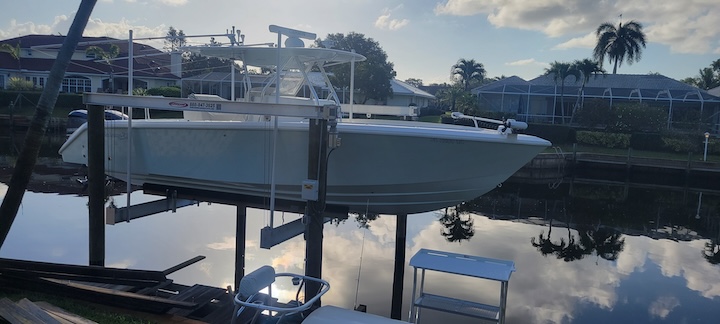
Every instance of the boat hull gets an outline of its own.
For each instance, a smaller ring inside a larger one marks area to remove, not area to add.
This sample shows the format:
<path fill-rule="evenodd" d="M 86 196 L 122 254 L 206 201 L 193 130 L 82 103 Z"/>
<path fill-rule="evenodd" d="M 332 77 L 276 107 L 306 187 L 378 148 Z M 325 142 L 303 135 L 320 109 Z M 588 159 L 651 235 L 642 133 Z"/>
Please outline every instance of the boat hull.
<path fill-rule="evenodd" d="M 333 205 L 348 206 L 351 211 L 362 213 L 409 214 L 434 210 L 455 205 L 482 195 L 500 184 L 551 143 L 544 140 L 527 135 L 504 135 L 497 132 L 450 125 L 438 125 L 415 122 L 344 122 L 337 125 L 343 145 L 329 152 L 326 202 Z M 301 201 L 302 182 L 308 175 L 308 122 L 279 122 L 275 141 L 271 122 L 186 121 L 133 121 L 131 155 L 131 182 L 137 186 L 147 183 L 264 197 L 269 197 L 273 175 L 273 141 L 276 145 L 274 174 L 276 198 Z M 128 131 L 126 121 L 106 122 L 106 174 L 124 180 L 127 173 Z M 87 164 L 87 129 L 84 125 L 70 137 L 60 151 L 66 162 Z"/>

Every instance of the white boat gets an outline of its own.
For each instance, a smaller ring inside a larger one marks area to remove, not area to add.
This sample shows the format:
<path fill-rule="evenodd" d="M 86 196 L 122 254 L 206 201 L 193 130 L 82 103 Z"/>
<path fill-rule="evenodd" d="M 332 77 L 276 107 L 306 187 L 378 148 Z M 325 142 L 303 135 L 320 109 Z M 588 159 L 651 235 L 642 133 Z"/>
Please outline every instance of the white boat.
<path fill-rule="evenodd" d="M 410 214 L 434 210 L 455 205 L 482 195 L 499 185 L 549 145 L 548 141 L 532 136 L 514 133 L 506 122 L 495 130 L 452 125 L 408 121 L 362 120 L 344 118 L 336 124 L 343 144 L 331 150 L 327 158 L 327 204 L 349 207 L 351 211 L 390 214 Z M 270 197 L 272 186 L 277 199 L 303 201 L 300 188 L 308 173 L 308 121 L 295 118 L 279 118 L 276 124 L 265 116 L 235 115 L 188 111 L 182 120 L 132 120 L 131 182 L 136 185 L 151 184 L 198 189 L 255 196 Z M 274 83 L 268 82 L 262 89 L 247 84 L 247 97 L 237 100 L 251 102 L 276 102 L 295 105 L 302 104 L 318 106 L 337 103 L 337 95 L 329 84 L 330 97 L 321 99 L 310 85 L 311 99 L 296 96 L 303 85 L 313 84 L 308 76 L 312 66 L 319 66 L 325 82 L 330 84 L 323 66 L 364 60 L 359 54 L 324 48 L 278 48 L 235 45 L 231 46 L 193 47 L 187 50 L 203 55 L 242 60 L 245 66 L 275 66 L 280 60 L 283 72 L 279 84 L 280 94 L 274 94 Z M 128 120 L 106 121 L 106 174 L 124 180 L 127 172 Z M 82 125 L 59 150 L 65 162 L 87 164 L 87 125 Z"/>

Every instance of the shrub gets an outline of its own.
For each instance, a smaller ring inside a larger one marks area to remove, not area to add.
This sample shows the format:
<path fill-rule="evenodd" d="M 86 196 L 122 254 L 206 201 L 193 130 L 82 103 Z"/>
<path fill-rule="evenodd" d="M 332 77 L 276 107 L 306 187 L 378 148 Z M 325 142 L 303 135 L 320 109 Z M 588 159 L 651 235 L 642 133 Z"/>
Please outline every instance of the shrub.
<path fill-rule="evenodd" d="M 580 125 L 591 128 L 604 127 L 610 123 L 610 114 L 609 103 L 607 100 L 599 99 L 593 99 L 591 100 L 585 100 L 582 108 L 576 112 L 576 119 Z"/>
<path fill-rule="evenodd" d="M 11 77 L 9 80 L 8 88 L 9 90 L 18 91 L 26 91 L 35 90 L 35 87 L 32 81 L 28 80 L 18 77 Z"/>
<path fill-rule="evenodd" d="M 165 86 L 167 87 L 152 88 L 147 90 L 147 95 L 152 96 L 177 97 L 181 97 L 181 90 L 179 87 L 175 86 Z"/>
<path fill-rule="evenodd" d="M 616 132 L 628 133 L 633 132 L 658 132 L 664 129 L 667 115 L 665 108 L 654 106 L 650 106 L 644 103 L 624 103 L 613 107 L 611 115 L 611 122 L 608 126 L 609 130 Z"/>
<path fill-rule="evenodd" d="M 630 144 L 630 134 L 613 133 L 609 133 L 588 131 L 578 131 L 576 135 L 577 143 L 597 146 L 601 146 L 611 148 L 628 148 Z"/>
<path fill-rule="evenodd" d="M 674 136 L 672 137 L 663 137 L 662 139 L 665 147 L 670 150 L 674 152 L 698 152 L 699 147 L 696 141 L 692 141 L 688 136 Z"/>

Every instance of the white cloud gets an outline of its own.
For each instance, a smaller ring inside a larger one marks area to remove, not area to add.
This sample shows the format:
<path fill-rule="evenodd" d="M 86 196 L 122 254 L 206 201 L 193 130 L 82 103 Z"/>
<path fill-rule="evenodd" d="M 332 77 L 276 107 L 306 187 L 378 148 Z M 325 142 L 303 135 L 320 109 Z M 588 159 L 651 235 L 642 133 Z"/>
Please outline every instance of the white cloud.
<path fill-rule="evenodd" d="M 539 31 L 550 37 L 563 37 L 568 35 L 587 34 L 583 37 L 570 39 L 555 48 L 587 47 L 590 41 L 594 42 L 594 30 L 603 22 L 617 23 L 621 13 L 623 21 L 634 20 L 643 24 L 648 42 L 668 45 L 673 53 L 720 53 L 720 36 L 716 31 L 716 23 L 720 18 L 720 8 L 716 1 L 702 0 L 677 1 L 671 0 L 624 0 L 594 1 L 572 0 L 567 1 L 545 0 L 526 1 L 522 0 L 447 0 L 435 6 L 435 15 L 463 16 L 486 15 L 489 22 L 495 27 Z"/>
<path fill-rule="evenodd" d="M 664 320 L 675 307 L 680 306 L 680 302 L 676 297 L 670 296 L 664 296 L 660 297 L 651 303 L 648 311 L 652 316 L 662 318 Z"/>
<path fill-rule="evenodd" d="M 546 65 L 546 63 L 539 62 L 534 59 L 535 58 L 529 58 L 531 59 L 516 60 L 518 61 L 509 62 L 505 63 L 505 65 L 510 66 L 519 66 L 538 65 Z"/>
<path fill-rule="evenodd" d="M 180 6 L 184 5 L 188 3 L 188 0 L 159 0 L 160 3 L 163 4 L 171 6 Z"/>
<path fill-rule="evenodd" d="M 380 29 L 393 30 L 397 30 L 406 26 L 411 22 L 407 19 L 395 19 L 391 18 L 392 11 L 397 9 L 402 8 L 402 5 L 392 10 L 387 8 L 383 9 L 383 14 L 378 17 L 375 22 L 375 27 Z"/>
<path fill-rule="evenodd" d="M 594 48 L 597 39 L 595 33 L 588 33 L 587 35 L 580 37 L 573 38 L 567 41 L 557 45 L 552 49 L 559 49 L 582 48 Z"/>

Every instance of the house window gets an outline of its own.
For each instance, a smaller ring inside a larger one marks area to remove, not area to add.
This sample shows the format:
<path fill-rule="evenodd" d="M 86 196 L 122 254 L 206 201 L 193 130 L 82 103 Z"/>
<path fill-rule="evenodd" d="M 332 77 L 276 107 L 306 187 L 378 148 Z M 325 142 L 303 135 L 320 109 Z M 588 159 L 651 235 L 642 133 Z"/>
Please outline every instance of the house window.
<path fill-rule="evenodd" d="M 61 86 L 61 92 L 72 93 L 78 93 L 91 92 L 91 80 L 85 77 L 73 76 L 63 78 Z"/>
<path fill-rule="evenodd" d="M 45 77 L 34 76 L 30 77 L 28 75 L 25 79 L 32 82 L 34 87 L 37 88 L 43 88 L 47 78 Z"/>

